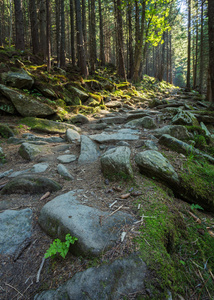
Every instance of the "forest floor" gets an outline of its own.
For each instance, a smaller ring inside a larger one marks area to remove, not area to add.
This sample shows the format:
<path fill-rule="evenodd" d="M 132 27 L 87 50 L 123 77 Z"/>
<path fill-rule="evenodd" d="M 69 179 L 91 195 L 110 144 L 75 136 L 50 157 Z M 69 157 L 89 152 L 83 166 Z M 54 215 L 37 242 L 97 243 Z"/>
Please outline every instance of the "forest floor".
<path fill-rule="evenodd" d="M 15 210 L 30 208 L 33 212 L 33 231 L 31 239 L 26 248 L 21 251 L 18 257 L 0 257 L 0 264 L 0 299 L 8 300 L 15 299 L 33 299 L 36 293 L 48 289 L 55 289 L 77 273 L 90 267 L 97 266 L 124 256 L 137 250 L 148 247 L 147 252 L 151 251 L 151 242 L 144 229 L 149 226 L 154 229 L 149 221 L 145 220 L 137 225 L 134 231 L 127 230 L 125 242 L 118 241 L 113 248 L 97 258 L 73 256 L 70 252 L 65 259 L 59 257 L 46 259 L 41 273 L 40 280 L 36 284 L 36 276 L 45 253 L 54 240 L 44 233 L 37 222 L 42 207 L 57 196 L 72 190 L 83 190 L 77 196 L 88 205 L 109 212 L 109 207 L 114 201 L 118 202 L 110 208 L 112 212 L 122 205 L 121 210 L 132 214 L 136 219 L 140 220 L 143 212 L 147 213 L 152 212 L 153 216 L 163 212 L 161 222 L 162 229 L 150 233 L 152 240 L 156 239 L 154 246 L 160 247 L 158 239 L 165 240 L 166 230 L 168 235 L 164 254 L 161 248 L 155 262 L 144 256 L 151 268 L 151 278 L 157 290 L 165 292 L 164 286 L 168 286 L 168 290 L 172 291 L 174 299 L 214 299 L 213 289 L 209 287 L 214 283 L 213 269 L 204 270 L 205 265 L 210 258 L 207 253 L 212 253 L 213 243 L 206 246 L 209 250 L 204 257 L 204 248 L 196 259 L 191 251 L 198 252 L 201 246 L 195 238 L 201 239 L 198 225 L 189 213 L 191 209 L 189 204 L 175 197 L 170 189 L 152 179 L 140 174 L 134 162 L 134 155 L 142 145 L 139 140 L 130 142 L 132 153 L 131 159 L 134 173 L 134 179 L 128 181 L 123 179 L 112 182 L 106 179 L 102 174 L 99 160 L 92 164 L 80 165 L 76 162 L 72 165 L 72 174 L 76 179 L 72 181 L 66 181 L 56 172 L 58 151 L 59 144 L 50 144 L 51 153 L 48 158 L 49 168 L 42 175 L 54 180 L 63 186 L 62 190 L 53 193 L 47 198 L 41 199 L 42 195 L 19 194 L 3 195 L 0 204 L 0 212 L 10 209 Z M 6 139 L 1 139 L 1 145 L 6 155 L 6 163 L 1 166 L 1 172 L 12 169 L 16 171 L 28 169 L 43 158 L 38 156 L 35 162 L 27 162 L 17 153 L 20 145 L 8 144 Z M 43 137 L 58 136 L 63 137 L 63 135 L 33 132 L 26 126 L 19 127 L 21 117 L 13 117 L 6 115 L 1 115 L 1 123 L 9 124 L 11 128 L 19 128 L 16 136 L 21 138 L 23 133 L 32 133 Z M 169 158 L 176 171 L 188 160 L 183 156 L 178 155 L 168 149 L 162 149 L 162 153 Z M 206 224 L 214 225 L 214 214 L 202 211 L 196 211 L 197 216 Z M 194 233 L 183 238 L 179 249 L 176 241 L 177 235 L 182 235 L 189 227 Z M 91 124 L 106 116 L 101 113 L 87 115 Z M 128 299 L 158 299 L 149 295 L 151 288 L 148 288 L 148 296 L 128 295 Z M 69 149 L 71 153 L 78 156 L 80 152 L 80 144 L 72 144 Z M 81 134 L 89 135 L 95 132 L 84 123 L 81 127 Z M 166 248 L 172 244 L 173 253 L 167 253 Z M 0 187 L 6 183 L 8 179 L 2 178 L 0 182 Z M 135 192 L 122 200 L 121 195 Z M 176 238 L 170 235 L 171 231 L 173 236 L 177 226 Z M 191 268 L 188 264 L 192 258 Z M 170 214 L 169 221 L 165 218 Z M 190 248 L 185 248 L 187 242 Z M 139 242 L 140 237 L 144 242 Z"/>

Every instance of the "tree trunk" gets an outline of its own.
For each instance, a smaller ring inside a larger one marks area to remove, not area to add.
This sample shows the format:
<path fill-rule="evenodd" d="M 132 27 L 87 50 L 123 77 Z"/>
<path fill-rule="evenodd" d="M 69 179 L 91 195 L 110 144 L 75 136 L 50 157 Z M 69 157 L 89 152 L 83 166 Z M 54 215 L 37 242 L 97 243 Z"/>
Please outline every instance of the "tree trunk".
<path fill-rule="evenodd" d="M 128 34 L 129 38 L 128 42 L 129 62 L 129 68 L 128 78 L 132 78 L 134 69 L 133 67 L 134 67 L 133 44 L 132 26 L 132 5 L 130 1 L 128 4 Z"/>
<path fill-rule="evenodd" d="M 46 52 L 47 58 L 47 68 L 48 72 L 50 71 L 51 67 L 51 29 L 50 12 L 50 0 L 46 0 L 46 28 L 47 46 L 46 50 L 47 48 L 47 54 Z"/>
<path fill-rule="evenodd" d="M 87 57 L 87 37 L 86 22 L 86 4 L 85 0 L 82 0 L 82 28 L 83 32 L 84 46 L 86 55 Z"/>
<path fill-rule="evenodd" d="M 104 46 L 104 42 L 103 25 L 103 20 L 102 11 L 101 0 L 99 0 L 99 21 L 100 37 L 100 65 L 103 66 L 105 65 L 105 61 Z"/>
<path fill-rule="evenodd" d="M 11 46 L 12 42 L 12 24 L 13 20 L 12 9 L 12 1 L 10 1 L 10 9 L 8 10 L 10 10 L 9 25 L 9 48 Z"/>
<path fill-rule="evenodd" d="M 202 89 L 203 83 L 203 72 L 204 74 L 203 69 L 204 69 L 203 66 L 204 62 L 203 61 L 203 52 L 204 36 L 203 24 L 204 20 L 203 22 L 204 6 L 203 6 L 204 4 L 202 0 L 201 9 L 201 32 L 200 36 L 201 34 L 200 43 L 200 75 L 199 90 L 200 94 L 202 94 L 203 88 Z"/>
<path fill-rule="evenodd" d="M 55 12 L 56 28 L 56 47 L 57 61 L 57 65 L 59 68 L 60 64 L 60 43 L 61 39 L 60 34 L 60 0 L 55 0 Z"/>
<path fill-rule="evenodd" d="M 116 25 L 117 43 L 117 54 L 118 60 L 117 71 L 119 76 L 125 80 L 126 80 L 126 75 L 124 58 L 123 41 L 123 29 L 121 9 L 121 0 L 114 0 L 115 13 L 116 17 Z"/>
<path fill-rule="evenodd" d="M 197 13 L 196 20 L 196 25 L 195 23 L 196 29 L 195 46 L 195 53 L 194 68 L 193 85 L 193 89 L 196 89 L 197 85 L 197 73 L 198 57 L 198 2 L 196 2 L 197 7 L 196 8 L 196 15 Z"/>
<path fill-rule="evenodd" d="M 64 0 L 60 0 L 61 2 L 61 35 L 60 52 L 60 66 L 63 67 L 65 66 L 65 17 L 64 4 Z"/>
<path fill-rule="evenodd" d="M 14 0 L 15 8 L 15 19 L 16 37 L 16 44 L 15 42 L 16 49 L 23 50 L 25 49 L 24 34 L 24 30 L 23 15 L 21 5 L 21 1 L 19 0 Z"/>
<path fill-rule="evenodd" d="M 38 26 L 37 13 L 35 0 L 29 0 L 29 10 L 30 14 L 31 30 L 31 37 L 33 50 L 33 54 L 37 54 L 39 51 L 39 41 Z"/>
<path fill-rule="evenodd" d="M 45 0 L 41 0 L 39 4 L 40 4 L 39 12 L 40 30 L 40 45 L 41 51 L 43 55 L 44 60 L 46 60 L 46 45 L 47 47 L 46 38 L 46 22 L 45 5 Z"/>
<path fill-rule="evenodd" d="M 76 20 L 78 35 L 78 45 L 77 45 L 79 57 L 78 64 L 81 70 L 82 76 L 83 74 L 86 78 L 88 75 L 88 67 L 87 69 L 85 54 L 83 37 L 82 26 L 81 13 L 80 0 L 75 0 L 76 19 Z"/>
<path fill-rule="evenodd" d="M 89 2 L 90 6 L 90 10 L 89 25 L 89 53 L 90 57 L 89 59 L 91 72 L 93 73 L 95 70 L 96 63 L 97 59 L 96 50 L 96 28 L 95 11 L 95 0 L 90 0 Z"/>
<path fill-rule="evenodd" d="M 141 25 L 141 29 L 138 42 L 137 43 L 135 51 L 135 56 L 134 69 L 133 80 L 134 82 L 138 81 L 139 77 L 139 72 L 141 60 L 142 51 L 143 43 L 144 30 L 145 12 L 145 2 L 147 1 L 143 0 L 142 5 L 142 10 Z"/>
<path fill-rule="evenodd" d="M 213 0 L 208 0 L 208 19 L 209 37 L 209 71 L 210 75 L 211 93 L 211 104 L 213 108 L 214 106 L 214 4 Z"/>
<path fill-rule="evenodd" d="M 74 25 L 74 3 L 73 1 L 75 0 L 70 0 L 70 18 L 71 34 L 71 53 L 72 65 L 75 66 L 75 42 Z"/>
<path fill-rule="evenodd" d="M 191 0 L 188 0 L 188 52 L 187 69 L 187 79 L 186 88 L 189 92 L 190 90 L 190 68 L 191 52 Z"/>

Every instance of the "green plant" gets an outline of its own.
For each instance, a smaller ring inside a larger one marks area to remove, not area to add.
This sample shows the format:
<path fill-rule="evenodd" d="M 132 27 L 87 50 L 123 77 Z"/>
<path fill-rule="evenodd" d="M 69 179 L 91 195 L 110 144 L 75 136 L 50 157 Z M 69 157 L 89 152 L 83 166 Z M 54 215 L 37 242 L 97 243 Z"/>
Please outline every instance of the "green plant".
<path fill-rule="evenodd" d="M 191 210 L 197 209 L 204 210 L 200 205 L 196 204 L 192 204 L 191 206 Z"/>
<path fill-rule="evenodd" d="M 67 234 L 65 238 L 65 240 L 67 241 L 63 242 L 59 239 L 55 239 L 48 249 L 45 254 L 45 258 L 47 258 L 53 256 L 58 253 L 59 253 L 64 259 L 67 254 L 70 246 L 70 244 L 74 244 L 78 239 L 75 237 L 73 237 L 69 234 Z"/>

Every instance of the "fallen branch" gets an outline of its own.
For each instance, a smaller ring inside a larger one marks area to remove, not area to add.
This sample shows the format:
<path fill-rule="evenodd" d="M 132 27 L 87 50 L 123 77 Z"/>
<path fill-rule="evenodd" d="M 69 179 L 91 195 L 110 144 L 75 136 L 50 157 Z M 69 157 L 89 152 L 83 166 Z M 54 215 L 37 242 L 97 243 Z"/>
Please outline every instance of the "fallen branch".
<path fill-rule="evenodd" d="M 4 284 L 7 286 L 8 286 L 13 289 L 19 294 L 23 297 L 25 296 L 17 289 L 11 285 L 7 283 Z"/>
<path fill-rule="evenodd" d="M 36 283 L 40 282 L 39 281 L 41 272 L 45 261 L 45 257 L 43 257 L 40 267 L 38 271 L 36 279 Z"/>
<path fill-rule="evenodd" d="M 201 224 L 201 222 L 200 218 L 199 218 L 191 212 L 189 210 L 188 212 L 198 224 Z"/>

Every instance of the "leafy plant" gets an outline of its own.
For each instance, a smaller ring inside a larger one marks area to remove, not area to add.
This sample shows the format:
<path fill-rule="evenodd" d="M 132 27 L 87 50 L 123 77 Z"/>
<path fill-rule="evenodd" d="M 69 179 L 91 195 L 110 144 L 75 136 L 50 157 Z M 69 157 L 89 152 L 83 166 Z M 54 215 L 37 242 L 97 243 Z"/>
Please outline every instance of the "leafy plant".
<path fill-rule="evenodd" d="M 67 254 L 70 246 L 70 244 L 74 244 L 78 239 L 75 237 L 73 237 L 69 234 L 67 234 L 65 238 L 65 240 L 67 241 L 63 242 L 59 239 L 55 239 L 48 249 L 45 254 L 45 258 L 47 258 L 56 255 L 58 252 L 64 259 Z"/>
<path fill-rule="evenodd" d="M 192 204 L 191 206 L 191 210 L 198 209 L 203 210 L 203 209 L 200 205 L 196 204 Z"/>

